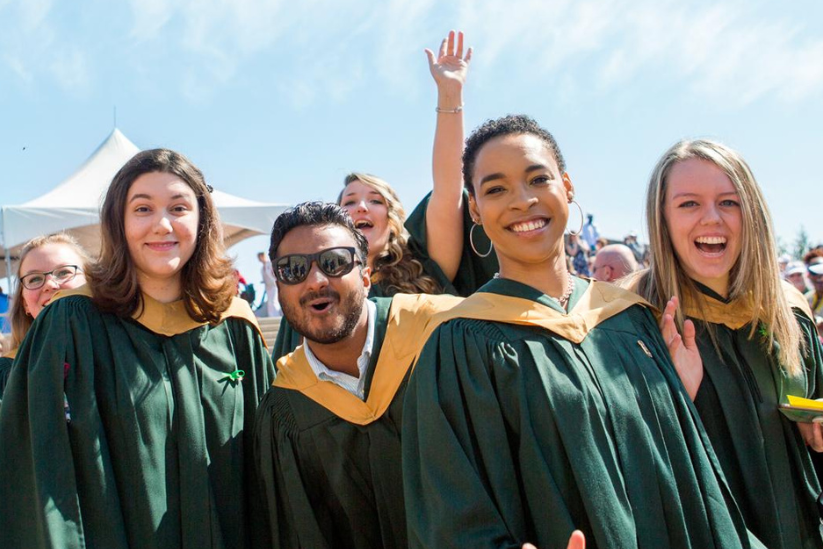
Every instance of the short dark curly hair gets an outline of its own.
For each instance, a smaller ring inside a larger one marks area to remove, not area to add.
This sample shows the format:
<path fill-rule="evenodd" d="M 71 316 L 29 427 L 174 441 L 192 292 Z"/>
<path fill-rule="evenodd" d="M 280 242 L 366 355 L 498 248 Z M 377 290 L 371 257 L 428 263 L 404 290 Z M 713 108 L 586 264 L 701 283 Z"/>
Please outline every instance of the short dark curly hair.
<path fill-rule="evenodd" d="M 487 121 L 473 131 L 467 140 L 463 155 L 463 168 L 464 184 L 470 194 L 474 195 L 474 187 L 472 176 L 477 156 L 483 145 L 495 138 L 509 135 L 528 134 L 533 135 L 544 141 L 551 151 L 561 173 L 566 171 L 565 161 L 558 145 L 553 135 L 542 127 L 533 119 L 525 115 L 508 115 L 501 118 Z"/>
<path fill-rule="evenodd" d="M 347 230 L 352 236 L 356 244 L 357 255 L 362 267 L 367 265 L 368 251 L 368 242 L 363 234 L 356 229 L 351 218 L 346 210 L 336 204 L 315 201 L 301 203 L 286 210 L 276 218 L 272 230 L 269 251 L 269 257 L 273 263 L 276 259 L 279 246 L 286 235 L 293 229 L 303 226 L 321 226 L 338 225 Z"/>

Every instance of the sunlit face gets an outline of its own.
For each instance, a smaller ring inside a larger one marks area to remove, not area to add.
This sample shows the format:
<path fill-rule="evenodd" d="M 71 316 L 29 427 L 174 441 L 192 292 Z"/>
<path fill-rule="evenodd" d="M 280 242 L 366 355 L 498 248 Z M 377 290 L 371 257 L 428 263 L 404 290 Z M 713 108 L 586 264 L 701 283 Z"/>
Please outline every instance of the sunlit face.
<path fill-rule="evenodd" d="M 817 293 L 823 293 L 823 274 L 818 274 L 809 269 L 808 273 L 809 280 L 812 284 L 814 288 Z M 815 257 L 810 260 L 808 267 L 814 267 L 815 270 L 819 270 L 821 265 L 823 265 L 823 257 Z"/>
<path fill-rule="evenodd" d="M 692 158 L 678 163 L 672 168 L 667 179 L 667 188 L 664 200 L 664 214 L 674 250 L 684 270 L 689 277 L 724 296 L 728 293 L 730 272 L 740 256 L 742 235 L 742 214 L 739 196 L 728 176 L 714 164 L 702 159 Z"/>
<path fill-rule="evenodd" d="M 798 272 L 786 276 L 787 281 L 788 281 L 796 288 L 800 291 L 803 292 L 807 291 L 806 283 L 802 272 Z"/>
<path fill-rule="evenodd" d="M 351 271 L 341 277 L 333 277 L 325 274 L 314 261 L 309 267 L 309 272 L 305 280 L 296 284 L 285 284 L 278 281 L 278 297 L 284 316 L 296 331 L 311 341 L 326 344 L 332 344 L 350 336 L 361 316 L 370 285 L 369 268 L 356 265 Z M 355 240 L 346 228 L 337 225 L 323 226 L 301 226 L 289 231 L 278 246 L 277 258 L 292 254 L 309 254 L 336 247 L 357 247 Z"/>
<path fill-rule="evenodd" d="M 369 264 L 373 264 L 373 259 L 379 256 L 387 247 L 390 235 L 388 212 L 388 206 L 385 198 L 374 188 L 358 180 L 354 180 L 347 185 L 342 193 L 340 205 L 349 213 L 357 229 L 361 231 L 368 241 L 369 247 Z"/>
<path fill-rule="evenodd" d="M 21 278 L 25 277 L 30 280 L 30 275 L 52 272 L 52 275 L 46 275 L 44 285 L 37 289 L 30 290 L 23 286 L 22 295 L 24 310 L 35 319 L 45 305 L 47 305 L 58 290 L 76 288 L 83 285 L 86 281 L 82 271 L 83 260 L 72 246 L 61 243 L 50 243 L 31 250 L 22 261 L 20 272 Z M 60 268 L 73 265 L 81 267 L 74 278 L 59 283 L 56 279 L 60 279 L 62 275 L 68 276 L 69 270 Z"/>
<path fill-rule="evenodd" d="M 140 284 L 144 291 L 159 287 L 179 287 L 182 268 L 194 253 L 196 242 L 199 218 L 199 211 L 196 197 L 191 187 L 175 175 L 163 172 L 152 172 L 139 176 L 129 188 L 125 210 L 125 231 L 129 252 L 136 268 Z"/>
<path fill-rule="evenodd" d="M 546 262 L 565 261 L 563 236 L 568 218 L 568 204 L 573 196 L 573 187 L 567 174 L 561 174 L 551 150 L 540 138 L 529 134 L 503 136 L 493 139 L 482 146 L 476 158 L 473 176 L 475 195 L 470 200 L 470 208 L 474 219 L 479 221 L 494 245 L 499 261 L 501 275 L 512 277 L 510 272 L 525 269 L 544 269 Z"/>

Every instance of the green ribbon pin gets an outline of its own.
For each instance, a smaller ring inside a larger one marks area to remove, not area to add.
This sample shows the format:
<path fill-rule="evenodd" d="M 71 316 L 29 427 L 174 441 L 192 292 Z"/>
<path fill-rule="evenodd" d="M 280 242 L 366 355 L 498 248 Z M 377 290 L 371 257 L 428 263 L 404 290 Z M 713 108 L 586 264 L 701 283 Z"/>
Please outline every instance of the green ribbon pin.
<path fill-rule="evenodd" d="M 242 370 L 238 369 L 226 375 L 222 380 L 227 381 L 237 382 L 238 381 L 242 381 L 246 373 Z"/>

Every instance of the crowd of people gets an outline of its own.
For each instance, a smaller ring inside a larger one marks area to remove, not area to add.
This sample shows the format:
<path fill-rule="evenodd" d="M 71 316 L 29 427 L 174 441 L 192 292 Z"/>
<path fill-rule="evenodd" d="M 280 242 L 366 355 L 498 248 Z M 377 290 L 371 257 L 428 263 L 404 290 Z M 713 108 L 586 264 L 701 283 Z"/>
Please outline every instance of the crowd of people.
<path fill-rule="evenodd" d="M 621 243 L 605 242 L 575 199 L 576 189 L 556 137 L 525 114 L 487 120 L 464 139 L 462 94 L 472 54 L 460 33 L 450 33 L 437 52 L 426 50 L 437 93 L 432 192 L 408 215 L 388 182 L 363 172 L 349 174 L 336 201 L 300 203 L 276 218 L 268 252 L 259 256 L 271 315 L 284 315 L 273 349 L 267 348 L 248 303 L 237 296 L 239 279 L 224 250 L 220 220 L 202 172 L 181 154 L 163 148 L 139 152 L 115 175 L 101 208 L 101 252 L 92 258 L 67 235 L 44 236 L 27 244 L 20 259 L 12 309 L 13 348 L 0 362 L 0 547 L 18 548 L 523 548 L 823 548 L 816 453 L 823 451 L 823 404 L 823 349 L 815 327 L 823 299 L 823 250 L 803 258 L 811 288 L 807 298 L 796 289 L 789 264 L 778 257 L 769 210 L 755 177 L 739 153 L 714 140 L 683 140 L 668 148 L 654 168 L 645 193 L 648 251 L 631 234 Z"/>

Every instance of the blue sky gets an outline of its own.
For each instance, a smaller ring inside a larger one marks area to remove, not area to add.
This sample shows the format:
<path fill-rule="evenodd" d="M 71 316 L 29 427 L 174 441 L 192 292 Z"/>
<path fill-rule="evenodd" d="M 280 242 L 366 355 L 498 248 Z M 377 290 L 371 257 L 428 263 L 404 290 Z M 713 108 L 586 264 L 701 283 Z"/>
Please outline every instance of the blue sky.
<path fill-rule="evenodd" d="M 465 95 L 467 131 L 487 119 L 510 113 L 529 113 L 557 136 L 581 203 L 607 236 L 620 237 L 631 229 L 642 231 L 642 195 L 651 168 L 667 147 L 682 137 L 710 136 L 739 149 L 750 163 L 769 200 L 779 236 L 791 243 L 802 224 L 815 242 L 823 240 L 823 177 L 818 166 L 823 144 L 823 4 L 818 0 L 713 2 L 649 0 L 456 0 L 452 1 L 250 0 L 0 1 L 0 205 L 19 204 L 40 195 L 70 175 L 111 131 L 115 105 L 119 129 L 141 148 L 170 147 L 190 156 L 216 188 L 252 199 L 291 203 L 312 199 L 334 199 L 348 171 L 373 172 L 395 185 L 409 212 L 431 186 L 430 164 L 436 94 L 422 48 L 434 48 L 451 28 L 462 29 L 475 51 Z M 253 281 L 260 275 L 253 251 L 267 247 L 265 237 L 232 249 Z"/>

